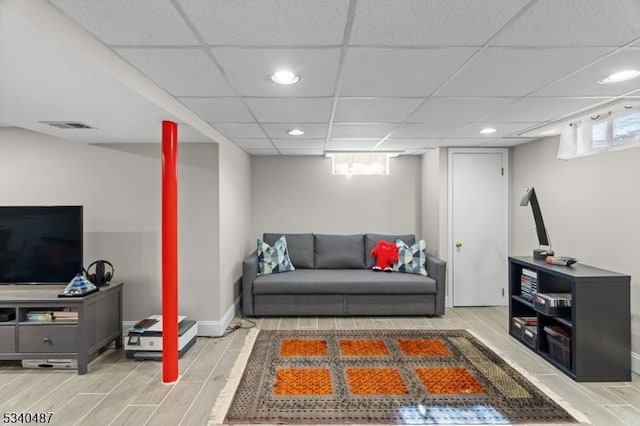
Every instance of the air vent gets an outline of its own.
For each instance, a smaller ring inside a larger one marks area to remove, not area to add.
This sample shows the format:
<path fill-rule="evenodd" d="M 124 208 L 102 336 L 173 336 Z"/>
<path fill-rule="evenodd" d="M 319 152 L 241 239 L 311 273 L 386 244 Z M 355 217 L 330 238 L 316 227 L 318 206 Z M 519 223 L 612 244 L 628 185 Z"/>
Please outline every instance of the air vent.
<path fill-rule="evenodd" d="M 40 121 L 40 123 L 46 124 L 52 127 L 63 129 L 94 129 L 92 127 L 80 122 L 70 121 Z"/>

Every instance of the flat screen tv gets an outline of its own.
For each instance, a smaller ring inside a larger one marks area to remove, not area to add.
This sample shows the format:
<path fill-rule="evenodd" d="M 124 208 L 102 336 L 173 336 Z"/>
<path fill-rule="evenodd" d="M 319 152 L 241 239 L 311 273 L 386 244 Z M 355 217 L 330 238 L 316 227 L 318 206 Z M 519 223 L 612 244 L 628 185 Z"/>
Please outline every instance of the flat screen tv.
<path fill-rule="evenodd" d="M 0 206 L 0 284 L 66 284 L 72 280 L 77 273 L 82 273 L 83 267 L 83 206 Z"/>

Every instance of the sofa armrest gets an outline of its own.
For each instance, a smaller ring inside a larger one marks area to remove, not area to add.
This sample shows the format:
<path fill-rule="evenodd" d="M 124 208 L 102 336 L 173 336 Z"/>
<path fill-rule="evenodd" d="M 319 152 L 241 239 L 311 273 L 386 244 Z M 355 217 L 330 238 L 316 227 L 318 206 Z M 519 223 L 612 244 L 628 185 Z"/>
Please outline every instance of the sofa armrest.
<path fill-rule="evenodd" d="M 426 268 L 429 276 L 436 281 L 436 304 L 435 315 L 444 315 L 445 311 L 446 278 L 446 262 L 443 260 L 431 254 L 427 253 L 426 260 Z"/>
<path fill-rule="evenodd" d="M 242 311 L 244 316 L 254 316 L 253 291 L 253 283 L 258 274 L 258 257 L 256 251 L 247 257 L 243 261 L 242 290 Z"/>

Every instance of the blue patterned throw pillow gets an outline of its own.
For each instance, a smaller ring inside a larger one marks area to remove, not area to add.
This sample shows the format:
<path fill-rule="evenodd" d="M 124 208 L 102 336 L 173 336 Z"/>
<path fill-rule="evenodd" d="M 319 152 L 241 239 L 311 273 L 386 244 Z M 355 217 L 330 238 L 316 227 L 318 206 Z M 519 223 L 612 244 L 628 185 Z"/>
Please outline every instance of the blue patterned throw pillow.
<path fill-rule="evenodd" d="M 294 271 L 296 269 L 291 262 L 289 255 L 285 236 L 283 235 L 272 246 L 259 239 L 257 240 L 258 270 L 258 274 L 268 274 L 280 272 Z"/>
<path fill-rule="evenodd" d="M 426 263 L 426 244 L 424 240 L 420 240 L 411 246 L 409 246 L 401 240 L 397 238 L 396 243 L 398 250 L 398 262 L 391 267 L 395 271 L 418 274 L 425 276 L 427 276 Z"/>

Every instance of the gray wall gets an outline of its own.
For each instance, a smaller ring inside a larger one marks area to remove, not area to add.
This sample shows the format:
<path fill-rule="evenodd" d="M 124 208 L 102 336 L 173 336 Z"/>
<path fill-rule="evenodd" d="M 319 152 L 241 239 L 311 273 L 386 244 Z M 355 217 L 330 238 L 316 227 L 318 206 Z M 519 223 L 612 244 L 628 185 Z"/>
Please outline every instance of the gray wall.
<path fill-rule="evenodd" d="M 519 207 L 519 201 L 526 187 L 535 187 L 545 223 L 553 248 L 557 255 L 572 256 L 587 264 L 631 275 L 632 350 L 635 354 L 636 372 L 640 363 L 640 281 L 640 263 L 637 258 L 640 245 L 640 199 L 638 188 L 640 177 L 640 149 L 633 149 L 597 155 L 566 161 L 556 160 L 558 137 L 550 137 L 515 147 L 511 151 L 511 236 L 510 253 L 514 255 L 531 255 L 532 249 L 538 245 L 530 207 Z"/>
<path fill-rule="evenodd" d="M 252 233 L 254 237 L 260 237 L 263 232 L 307 232 L 345 234 L 372 232 L 389 233 L 409 233 L 420 234 L 421 228 L 420 200 L 421 186 L 421 164 L 419 156 L 404 156 L 390 159 L 390 176 L 332 176 L 331 171 L 331 162 L 330 158 L 308 157 L 291 157 L 253 156 L 251 160 Z"/>
<path fill-rule="evenodd" d="M 242 272 L 242 259 L 255 249 L 251 235 L 251 166 L 250 157 L 242 150 L 230 144 L 220 145 L 220 164 L 219 168 L 220 184 L 219 204 L 220 218 L 220 281 L 219 304 L 224 322 L 231 322 L 235 313 L 232 308 L 236 303 L 239 309 L 240 283 Z"/>
<path fill-rule="evenodd" d="M 427 244 L 428 251 L 444 260 L 448 258 L 448 231 L 447 227 L 448 221 L 448 207 L 447 200 L 448 194 L 447 179 L 447 147 L 428 150 L 422 157 L 422 192 L 421 196 L 422 228 L 422 237 Z"/>
<path fill-rule="evenodd" d="M 91 146 L 67 141 L 19 129 L 1 128 L 0 133 L 0 205 L 43 204 L 84 204 L 85 246 L 85 264 L 100 257 L 109 260 L 115 265 L 115 280 L 124 281 L 124 321 L 137 321 L 161 309 L 160 166 L 160 144 Z M 223 330 L 222 315 L 227 310 L 220 301 L 221 287 L 219 247 L 220 237 L 218 144 L 181 144 L 179 150 L 179 304 L 181 313 L 197 320 L 207 322 Z M 240 264 L 240 258 L 226 262 Z"/>

